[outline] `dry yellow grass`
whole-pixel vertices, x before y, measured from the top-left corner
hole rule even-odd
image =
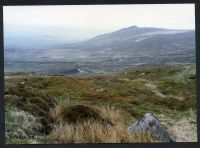
[[[101,108],[102,107],[98,107],[99,114],[105,118],[106,119],[110,120],[114,125],[107,124],[103,124],[100,122],[91,120],[84,120],[84,121],[73,124],[65,122],[60,118],[59,119],[61,112],[71,106],[69,102],[60,102],[62,103],[58,103],[54,110],[52,110],[51,114],[55,122],[53,130],[50,135],[46,137],[45,143],[53,143],[57,142],[55,143],[122,143],[155,142],[159,142],[159,140],[154,137],[152,137],[149,135],[132,135],[128,134],[127,129],[127,128],[123,122],[123,119],[120,110],[116,110],[112,107],[109,106]]]
[[[60,118],[61,115],[64,110],[71,106],[68,100],[63,100],[65,101],[58,101],[55,106],[56,107],[52,109],[50,113],[51,116],[54,121],[55,124],[57,124],[61,122],[62,122],[62,118]]]
[[[54,129],[49,137],[48,137],[50,140],[46,141],[51,143],[51,140],[57,140],[59,144],[60,143],[131,143],[152,142],[159,142],[159,140],[149,135],[129,135],[127,131],[127,128],[122,125],[111,126],[109,125],[101,125],[103,124],[96,122],[86,121],[81,123],[75,124],[71,124],[61,123],[57,125],[54,126]]]

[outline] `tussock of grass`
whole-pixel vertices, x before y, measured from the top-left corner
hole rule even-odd
[[[72,124],[79,123],[86,120],[96,121],[100,122],[104,124],[108,124],[112,125],[112,122],[107,119],[109,118],[106,118],[102,117],[100,111],[96,109],[94,109],[90,107],[82,105],[70,105],[70,104],[66,102],[67,103],[58,103],[54,110],[51,111],[51,115],[55,123],[64,122],[70,123]]]
[[[54,129],[51,134],[46,140],[46,143],[51,143],[51,139],[53,140],[55,139],[61,143],[126,143],[147,142],[158,142],[159,140],[149,135],[129,135],[127,132],[127,128],[122,125],[113,126],[107,125],[102,125],[102,124],[98,122],[85,121],[77,124],[64,124],[60,123],[59,125],[55,125]]]
[[[127,132],[127,127],[124,123],[124,111],[114,108],[110,106],[98,107],[94,109],[88,107],[84,107],[80,105],[71,105],[68,101],[64,103],[59,102],[56,107],[52,110],[51,115],[54,120],[54,126],[51,134],[44,139],[44,143],[51,143],[56,141],[58,143],[117,143],[144,142],[158,142],[159,140],[149,135],[129,135]],[[107,121],[112,121],[113,124],[111,124]],[[81,110],[82,113],[78,112]],[[103,123],[102,121],[103,118]]]

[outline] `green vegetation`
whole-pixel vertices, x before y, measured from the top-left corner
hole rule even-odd
[[[6,81],[5,97],[7,110],[10,110],[10,107],[14,107],[18,109],[26,112],[34,116],[38,123],[42,125],[42,127],[38,132],[41,134],[45,135],[38,143],[50,143],[97,142],[133,142],[156,141],[159,140],[151,137],[152,136],[141,137],[128,135],[126,129],[130,125],[144,114],[151,111],[157,115],[162,114],[176,121],[181,118],[187,115],[188,109],[196,110],[196,79],[190,79],[190,75],[195,75],[194,66],[192,65],[184,65],[186,66],[147,68],[133,71],[131,70],[127,72],[114,75],[100,76],[94,76],[83,78],[75,78],[60,76],[44,76],[20,74],[21,75],[13,74],[9,75]],[[28,143],[26,140],[12,139],[8,137],[7,143]],[[12,122],[11,118],[6,114],[6,120]],[[6,122],[8,125],[12,123]],[[85,128],[86,132],[82,132]]]

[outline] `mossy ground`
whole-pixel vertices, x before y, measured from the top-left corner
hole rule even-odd
[[[189,80],[190,76],[195,74],[195,66],[191,65],[185,65],[183,66],[160,67],[154,68],[149,68],[138,70],[130,70],[130,71],[114,75],[100,76],[94,76],[83,78],[76,78],[60,76],[43,76],[31,75],[27,76],[26,74],[20,75],[10,75],[6,80],[6,87],[5,91],[6,99],[6,105],[10,105],[26,111],[37,117],[45,118],[43,123],[44,127],[50,124],[56,124],[58,128],[58,121],[54,123],[52,117],[52,110],[56,109],[56,105],[61,104],[66,104],[65,115],[74,115],[73,108],[72,106],[87,106],[87,113],[93,116],[95,113],[95,117],[102,120],[108,119],[112,124],[117,118],[107,117],[106,112],[102,112],[102,108],[109,107],[113,108],[118,114],[122,120],[119,120],[120,124],[127,127],[144,114],[148,112],[152,112],[156,114],[162,114],[176,121],[184,117],[187,113],[188,109],[196,110],[196,79]],[[16,142],[12,140],[8,140],[12,143]],[[52,132],[56,132],[54,128]],[[58,116],[58,109],[56,114]],[[55,118],[55,112],[53,114]],[[46,132],[49,134],[50,131]]]

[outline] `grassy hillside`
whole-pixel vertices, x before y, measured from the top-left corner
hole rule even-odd
[[[10,74],[5,76],[6,126],[6,143],[91,143],[95,142],[99,143],[114,142],[155,142],[160,140],[150,135],[143,136],[139,135],[128,135],[127,128],[143,115],[148,112],[152,112],[156,114],[172,135],[179,142],[180,136],[171,129],[183,119],[195,114],[196,110],[196,90],[195,65],[185,65],[183,66],[147,68],[138,70],[132,70],[114,75],[96,76],[81,78],[58,76],[43,76],[35,74],[30,75],[25,73]],[[196,127],[196,119],[191,123],[193,140],[196,141],[195,125]],[[182,140],[188,141],[183,132]],[[24,127],[23,123],[27,123],[30,127]]]

